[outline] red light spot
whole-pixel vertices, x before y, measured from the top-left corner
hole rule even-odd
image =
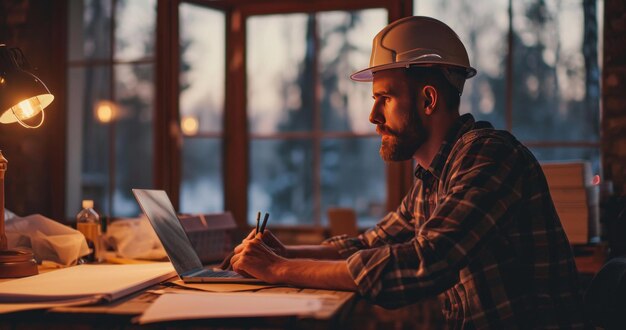
[[[599,185],[601,181],[601,179],[599,175],[595,175],[592,180],[592,185]]]

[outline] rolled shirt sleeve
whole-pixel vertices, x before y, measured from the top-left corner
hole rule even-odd
[[[366,246],[362,239],[361,235],[358,237],[349,237],[345,235],[335,236],[330,238],[321,243],[324,245],[329,245],[334,246],[341,257],[345,259],[356,252],[365,248]]]
[[[349,237],[346,235],[335,236],[325,240],[322,244],[335,246],[338,252],[343,258],[347,258],[358,251],[377,247],[381,247],[406,241],[415,235],[415,230],[414,221],[412,221],[411,210],[410,204],[412,204],[413,194],[415,187],[413,187],[410,192],[406,195],[396,211],[390,212],[373,227],[357,237]]]

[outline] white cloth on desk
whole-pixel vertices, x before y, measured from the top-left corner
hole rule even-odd
[[[9,248],[27,248],[32,250],[34,255],[38,262],[45,260],[51,261],[63,265],[70,265],[75,264],[77,259],[90,253],[84,236],[78,231],[39,214],[35,214],[24,217],[13,216],[5,220],[5,230]]]
[[[157,260],[165,259],[167,256],[163,247],[154,230],[146,217],[143,215],[139,218],[121,219],[112,222],[108,227],[106,235],[107,244],[111,246],[116,252],[117,256],[123,258]]]

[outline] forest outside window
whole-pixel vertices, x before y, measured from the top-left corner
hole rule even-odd
[[[465,44],[472,62],[479,71],[478,75],[467,82],[462,101],[461,113],[470,112],[478,119],[491,121],[496,128],[508,130],[529,147],[540,161],[548,161],[581,159],[591,161],[595,175],[600,173],[599,135],[600,131],[600,62],[603,0],[550,0],[502,1],[495,0],[459,1],[414,0],[414,14],[432,16],[450,24]]]
[[[246,33],[247,113],[250,132],[250,171],[248,219],[253,219],[257,210],[265,210],[271,213],[276,224],[305,225],[325,225],[327,207],[340,206],[355,209],[362,224],[376,221],[383,215],[386,195],[386,181],[384,163],[378,155],[380,141],[368,119],[371,102],[371,84],[356,84],[349,80],[349,74],[368,65],[372,37],[387,24],[387,11],[383,9],[366,9],[362,10],[252,16],[247,19]]]
[[[225,84],[225,14],[220,11],[188,3],[181,3],[179,7],[179,42],[180,46],[179,101],[180,122],[182,137],[182,166],[180,196],[180,211],[184,213],[197,213],[220,212],[224,211],[222,168],[222,139]]]
[[[156,0],[113,1],[109,0],[70,0],[69,4],[68,23],[68,140],[66,213],[69,219],[78,211],[81,199],[93,199],[97,209],[107,216],[136,216],[140,211],[130,189],[137,187],[152,187],[153,131],[155,54]]]

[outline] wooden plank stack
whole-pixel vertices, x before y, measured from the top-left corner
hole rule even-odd
[[[587,244],[598,240],[600,235],[599,216],[599,185],[592,185],[592,175],[590,163],[586,161],[570,161],[568,162],[547,162],[541,164],[548,183],[552,199],[564,229],[571,244]]]

